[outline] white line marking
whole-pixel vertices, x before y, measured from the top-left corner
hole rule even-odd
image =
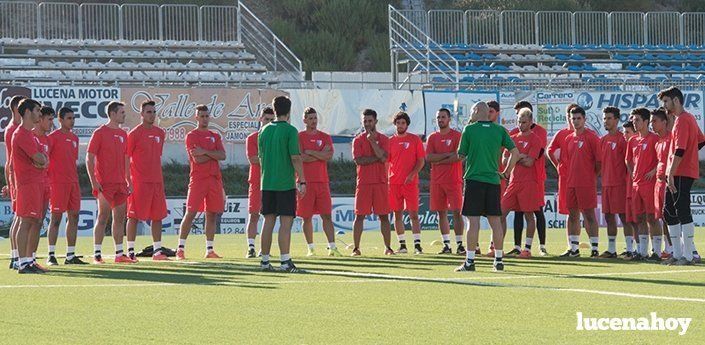
[[[651,295],[634,294],[628,293],[606,291],[596,290],[576,289],[568,288],[559,288],[556,290],[561,291],[587,293],[603,295],[616,296],[647,299],[664,300],[677,301],[692,302],[705,303],[705,299],[696,298],[678,297]]]

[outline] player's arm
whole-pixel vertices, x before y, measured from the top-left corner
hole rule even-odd
[[[86,167],[88,175],[92,188],[92,190],[101,191],[102,191],[102,187],[95,177],[95,155],[92,153],[88,152],[86,158]]]
[[[191,156],[195,163],[200,164],[202,164],[210,161],[212,159],[205,153],[209,151],[207,151],[199,147],[196,147],[189,150],[189,155]]]
[[[218,161],[221,161],[226,159],[226,154],[224,150],[214,150],[210,151],[205,151],[204,156],[205,156],[210,159]]]
[[[131,162],[130,161],[130,157],[127,155],[125,155],[125,179],[128,186],[128,190],[130,194],[131,194],[133,186],[131,177],[130,166]]]
[[[378,160],[382,162],[386,162],[388,155],[386,151],[382,148],[376,140],[370,139],[368,136],[368,142],[370,143],[374,153]]]
[[[560,150],[560,146],[556,136],[554,136],[546,152],[546,154],[549,160],[554,166],[556,168],[557,168],[559,164]]]
[[[311,154],[310,154],[303,152],[300,154],[302,162],[306,163],[313,162],[318,160],[318,158]]]
[[[34,165],[40,168],[46,168],[46,165],[47,167],[49,161],[47,155],[41,152],[38,152],[31,156],[32,161]]]
[[[310,156],[314,158],[314,160],[328,161],[328,160],[332,159],[333,155],[333,151],[331,146],[327,145],[320,151],[310,150],[305,151],[305,154]]]
[[[354,159],[354,162],[358,165],[368,165],[376,163],[380,161],[376,156],[362,156]]]
[[[520,158],[520,153],[516,147],[512,148],[514,149],[509,150],[510,154],[506,167],[503,173],[502,174],[505,179],[508,179],[511,174],[512,171],[519,160]]]
[[[250,165],[260,165],[259,157],[255,155],[256,156],[250,156],[248,157],[248,161]]]
[[[523,165],[521,166],[529,167],[533,166],[535,162],[535,160],[534,158],[527,155],[524,155],[520,154],[520,157],[518,163],[519,164]]]

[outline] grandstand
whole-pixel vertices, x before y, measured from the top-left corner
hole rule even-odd
[[[130,84],[266,86],[289,80],[297,81],[303,79],[302,63],[296,56],[260,19],[241,2],[234,6],[220,6],[86,3],[82,4],[69,3],[1,1],[0,12],[6,14],[0,24],[0,83],[57,82],[61,84],[104,85]]]
[[[425,76],[425,83],[460,89],[488,89],[583,88],[611,90],[642,88],[658,88],[675,83],[687,87],[699,87],[705,80],[705,13],[649,12],[608,12],[437,10],[424,11],[412,10],[399,10],[389,5],[389,38],[392,81],[403,83],[399,76],[405,74]]]

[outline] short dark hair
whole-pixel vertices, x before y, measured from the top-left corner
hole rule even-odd
[[[684,97],[682,91],[676,87],[674,86],[673,86],[659,92],[658,95],[658,99],[660,100],[664,97],[668,97],[672,99],[677,98],[675,99],[679,99],[681,105],[683,105],[684,101]]]
[[[581,107],[576,105],[576,106],[571,108],[570,110],[570,114],[581,114],[585,119],[586,115],[585,110]]]
[[[275,113],[277,117],[284,116],[290,113],[291,107],[292,104],[290,99],[288,97],[284,96],[278,96],[273,99],[272,103]]]
[[[631,115],[636,115],[640,116],[642,120],[644,120],[648,121],[650,117],[650,112],[647,108],[641,107],[637,108],[636,108],[631,111]]]
[[[262,116],[266,114],[269,114],[274,115],[274,109],[268,106],[262,109],[261,112],[260,116]]]
[[[393,119],[393,123],[394,123],[398,122],[396,121],[402,119],[406,121],[407,126],[410,125],[410,118],[408,114],[402,111],[400,111],[396,113]]]
[[[610,106],[606,106],[608,107],[603,108],[602,112],[606,114],[612,114],[615,118],[619,119],[621,115],[620,109],[619,109],[616,107]]]
[[[119,108],[124,106],[124,103],[117,101],[111,101],[107,106],[107,112],[109,117],[111,112],[116,112]]]
[[[61,107],[63,108],[60,108],[58,113],[59,117],[59,118],[64,119],[66,115],[70,113],[74,113],[74,112],[71,108],[65,107]]]
[[[633,122],[630,120],[628,121],[623,124],[623,128],[629,128],[633,130],[633,131],[635,130]]]
[[[153,106],[153,108],[156,104],[155,101],[151,100],[146,100],[141,103],[141,108],[139,109],[143,110],[146,106]]]
[[[363,116],[371,116],[375,119],[377,119],[377,113],[375,110],[371,109],[364,109],[362,113]]]
[[[197,105],[195,109],[197,110],[195,111],[208,111],[208,107],[207,106],[203,104],[198,104],[200,105]]]
[[[304,117],[309,114],[316,113],[317,115],[317,111],[312,107],[306,107],[304,110],[303,115],[304,113]]]
[[[45,117],[47,116],[54,115],[55,114],[55,110],[52,107],[48,106],[42,106],[40,110],[41,113],[41,117]]]
[[[566,106],[566,113],[570,113],[573,108],[578,107],[579,107],[579,105],[575,103],[571,103]]]
[[[514,105],[514,109],[517,110],[521,109],[522,108],[527,108],[533,112],[533,107],[530,102],[523,100],[518,102]]]
[[[39,102],[33,99],[28,98],[24,98],[26,99],[21,100],[18,105],[18,111],[23,118],[27,110],[33,111],[36,107],[40,107],[41,106]]]
[[[651,111],[651,117],[655,117],[660,119],[664,121],[668,121],[666,110],[662,107],[660,107]]]
[[[498,112],[500,111],[500,106],[499,102],[498,102],[494,100],[491,100],[486,102],[486,104],[491,108]]]
[[[449,109],[445,108],[441,108],[437,111],[440,112],[446,112],[449,118],[450,116],[451,118],[451,113]]]
[[[10,109],[12,110],[17,109],[18,106],[21,101],[27,98],[26,96],[20,95],[16,95],[12,97],[10,101]]]

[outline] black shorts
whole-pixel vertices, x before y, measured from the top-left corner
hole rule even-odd
[[[289,216],[296,217],[296,207],[297,203],[296,194],[296,189],[293,189],[285,191],[270,191],[262,190],[262,204],[261,215],[267,215],[274,214],[278,216]]]
[[[693,178],[681,176],[674,176],[674,185],[676,189],[676,193],[671,193],[671,190],[666,190],[663,208],[663,214],[667,224],[669,225],[686,224],[692,223],[693,221],[691,210],[691,189],[694,182]]]
[[[467,216],[502,216],[501,205],[501,199],[500,184],[493,184],[471,180],[465,180],[464,196],[463,201],[462,215]]]

